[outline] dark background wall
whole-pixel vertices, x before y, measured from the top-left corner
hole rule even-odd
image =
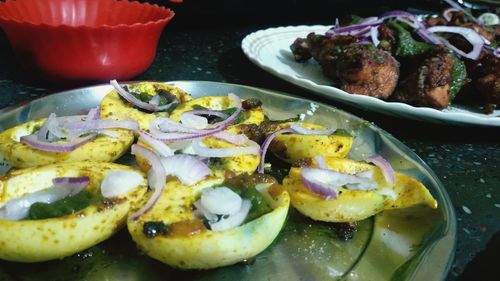
[[[207,0],[185,0],[180,4],[173,3],[168,0],[140,0],[144,2],[149,2],[165,6],[174,10],[177,15],[169,28],[196,28],[220,25],[253,25],[320,24],[334,23],[336,17],[340,17],[349,14],[355,14],[361,16],[377,15],[388,10],[410,10],[416,12],[434,12],[439,11],[448,6],[441,0],[333,0]]]

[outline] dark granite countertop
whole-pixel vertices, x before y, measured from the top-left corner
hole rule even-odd
[[[261,24],[251,21],[247,24],[232,25],[229,21],[226,25],[221,24],[194,26],[175,24],[175,18],[171,26],[167,26],[161,38],[155,60],[147,71],[135,78],[135,80],[157,80],[161,81],[184,80],[202,80],[235,83],[281,91],[330,104],[370,121],[392,134],[413,150],[432,168],[444,185],[454,205],[458,222],[456,253],[454,263],[447,280],[472,280],[476,274],[499,273],[498,264],[500,248],[500,128],[457,126],[428,123],[393,117],[355,108],[339,103],[320,98],[303,89],[279,79],[261,69],[248,60],[243,53],[240,46],[241,40],[250,32],[284,23],[293,23],[289,18],[286,22],[276,22]],[[62,90],[72,88],[34,82],[30,77],[23,77],[23,71],[17,64],[4,34],[0,32],[0,108],[11,106]]]

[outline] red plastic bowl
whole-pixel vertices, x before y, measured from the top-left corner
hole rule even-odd
[[[12,1],[0,2],[0,24],[4,30],[20,62],[30,71],[46,80],[54,82],[68,82],[101,81],[113,79],[124,80],[129,79],[145,71],[153,61],[161,32],[174,15],[172,10],[156,5],[145,3],[111,0],[18,0]]]

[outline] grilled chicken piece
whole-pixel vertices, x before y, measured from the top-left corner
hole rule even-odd
[[[495,56],[491,54],[485,54],[482,58],[474,73],[476,77],[472,80],[479,94],[484,98],[488,112],[496,108],[500,107],[500,58]]]
[[[388,98],[393,92],[397,84],[399,76],[399,70],[397,61],[393,58],[391,54],[383,50],[377,49],[370,45],[365,45],[353,44],[344,48],[342,53],[338,55],[338,61],[336,67],[336,73],[340,80],[342,89],[350,93],[366,95],[384,99]]]
[[[407,76],[402,79],[393,97],[396,100],[402,102],[420,106],[430,107],[438,109],[443,109],[447,107],[449,103],[449,95],[450,85],[452,81],[453,63],[453,57],[445,48],[437,48],[427,54],[422,63],[418,64]]]
[[[392,57],[390,53],[374,48],[373,46],[356,43],[357,39],[352,36],[339,36],[329,37],[310,33],[305,39],[301,38],[296,39],[290,48],[297,61],[304,61],[312,57],[321,65],[324,75],[332,80],[335,85],[350,93],[366,95],[384,99],[391,95],[397,83],[399,75],[399,70],[397,61]]]

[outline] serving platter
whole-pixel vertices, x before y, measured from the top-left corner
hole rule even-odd
[[[424,207],[415,207],[410,209],[386,211],[374,217],[361,221],[353,239],[345,241],[336,236],[331,224],[313,221],[304,217],[294,210],[290,210],[285,227],[270,247],[253,259],[234,265],[212,270],[182,271],[171,268],[146,256],[136,248],[125,228],[103,243],[65,259],[41,263],[26,264],[0,261],[0,280],[219,280],[426,280],[442,280],[446,277],[453,258],[455,247],[456,221],[453,207],[444,187],[437,177],[421,159],[406,146],[386,132],[374,125],[351,114],[327,105],[269,90],[240,85],[201,81],[173,81],[168,83],[181,88],[196,97],[234,93],[243,98],[258,97],[263,103],[263,109],[271,119],[284,119],[299,115],[301,119],[327,126],[334,126],[344,129],[356,137],[353,148],[348,157],[355,159],[363,159],[374,153],[380,154],[390,162],[396,171],[413,176],[422,182],[431,192],[439,204],[435,210]],[[34,118],[46,117],[52,112],[62,115],[81,114],[98,105],[103,97],[113,88],[109,85],[99,85],[53,94],[17,107],[0,110],[0,131]],[[128,164],[134,163],[129,155],[118,161]]]
[[[496,110],[491,114],[485,114],[482,108],[474,105],[452,104],[447,109],[441,110],[424,107],[416,107],[408,104],[397,102],[390,102],[368,96],[351,94],[333,86],[331,81],[323,75],[320,65],[313,60],[304,63],[296,62],[289,47],[297,37],[305,38],[311,31],[323,35],[331,26],[315,25],[313,26],[291,26],[270,28],[256,31],[247,35],[242,41],[241,45],[244,53],[252,62],[263,69],[280,78],[310,91],[315,94],[360,108],[394,116],[436,123],[473,126],[500,126],[500,110]]]

